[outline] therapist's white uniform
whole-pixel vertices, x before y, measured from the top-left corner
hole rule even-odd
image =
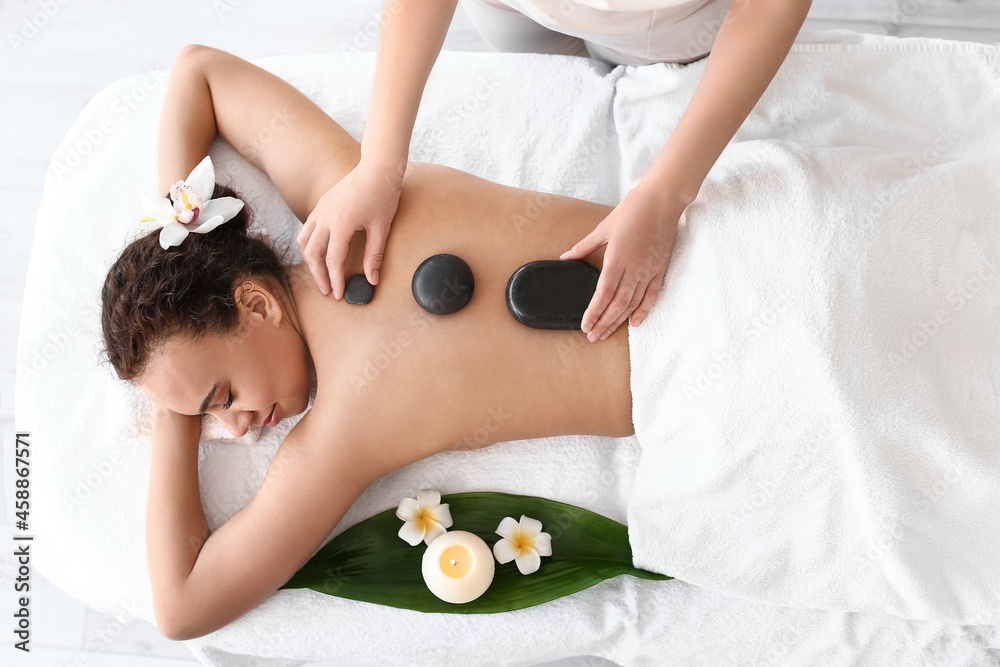
[[[461,0],[464,8],[474,26],[490,47],[497,51],[549,53],[588,56],[616,65],[643,65],[660,62],[685,64],[705,57],[711,49],[731,0]]]

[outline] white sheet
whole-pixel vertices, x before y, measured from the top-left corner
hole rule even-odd
[[[138,194],[155,188],[155,128],[164,86],[138,77],[114,84],[88,106],[55,155],[47,178],[27,280],[18,358],[16,427],[33,433],[35,478],[46,482],[35,490],[36,566],[48,579],[99,610],[153,619],[145,560],[144,519],[148,473],[148,407],[139,394],[113,380],[109,370],[97,367],[99,291],[105,273],[139,215]],[[579,654],[601,655],[627,665],[718,665],[722,655],[735,664],[782,660],[787,664],[912,664],[924,659],[983,664],[986,644],[999,642],[989,629],[904,621],[886,616],[789,609],[746,602],[679,582],[647,582],[621,577],[552,603],[497,616],[428,615],[338,599],[306,590],[282,591],[226,628],[187,644],[207,665],[300,664],[320,659],[369,664],[528,664]],[[415,129],[411,159],[445,163],[505,183],[614,203],[621,196],[618,136],[612,116],[614,87],[621,78],[642,73],[559,56],[444,53],[433,71]],[[421,486],[433,486],[445,493],[481,489],[530,493],[580,505],[624,522],[639,450],[636,438],[566,437],[498,444],[485,450],[439,454],[381,478],[361,496],[330,537],[364,517],[392,506]],[[211,529],[220,526],[254,495],[274,452],[293,421],[234,440],[208,418],[200,458],[202,500]],[[304,90],[358,139],[361,135],[373,64],[371,53],[346,60],[341,56],[288,57],[260,62]],[[258,214],[257,220],[280,241],[292,242],[298,226],[267,181],[220,141],[211,150],[221,176],[231,176]],[[86,145],[105,118],[111,125],[98,144]],[[71,155],[88,151],[77,163]]]
[[[891,50],[870,48],[884,42],[870,39],[847,46],[818,44],[784,64],[758,115],[740,131],[687,213],[658,304],[644,325],[629,328],[634,426],[643,451],[628,514],[637,565],[757,602],[858,611],[884,611],[909,618],[1000,624],[1000,236],[1000,89],[995,46],[906,39]],[[623,137],[626,179],[638,176],[648,147],[665,142],[668,131],[647,118],[677,118],[691,74],[665,75],[651,67],[618,81],[614,118]]]

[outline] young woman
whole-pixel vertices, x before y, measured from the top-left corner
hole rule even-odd
[[[408,165],[374,300],[363,306],[323,297],[306,265],[283,266],[267,243],[247,235],[248,210],[206,234],[191,234],[176,247],[160,248],[158,229],[131,243],[111,269],[103,291],[105,351],[120,378],[136,383],[154,404],[147,526],[148,559],[157,623],[165,637],[189,639],[217,630],[261,603],[306,563],[365,488],[383,474],[441,451],[466,446],[489,425],[490,440],[476,445],[565,434],[591,434],[621,437],[632,435],[627,328],[621,328],[601,343],[589,344],[581,331],[535,331],[516,322],[506,309],[504,291],[510,273],[528,261],[555,258],[608,215],[611,207],[555,195],[530,226],[515,227],[515,216],[538,204],[538,193],[503,186],[451,168],[428,164]],[[295,120],[245,158],[268,175],[296,216],[304,221],[321,196],[358,165],[360,144],[300,92],[282,80],[230,54],[200,45],[183,48],[172,69],[160,122],[159,190],[165,192],[203,159],[217,133],[235,147],[245,146],[279,110]],[[255,498],[210,536],[200,502],[197,465],[201,415],[213,415],[236,436],[305,411],[315,375],[315,404],[284,439]],[[440,252],[463,257],[475,275],[474,295],[466,307],[447,316],[430,315],[415,302],[410,289],[413,272],[424,259]],[[365,236],[356,232],[346,254],[347,274],[362,273]],[[601,267],[603,250],[585,258]]]

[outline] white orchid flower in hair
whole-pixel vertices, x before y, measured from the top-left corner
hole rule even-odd
[[[143,222],[154,221],[162,227],[159,239],[161,247],[165,249],[178,245],[191,233],[206,233],[235,217],[244,206],[242,201],[234,197],[223,197],[211,199],[215,189],[215,176],[214,167],[210,157],[206,156],[191,172],[186,179],[178,181],[170,188],[170,198],[143,198],[143,204],[147,214],[139,220]]]

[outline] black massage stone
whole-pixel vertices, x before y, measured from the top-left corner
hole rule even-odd
[[[367,304],[372,300],[374,292],[374,286],[368,282],[364,274],[353,274],[347,278],[345,285],[344,298],[347,303],[356,304]]]
[[[468,304],[472,297],[474,289],[474,277],[469,265],[459,257],[451,254],[438,254],[427,258],[418,266],[413,275],[411,288],[415,301],[425,310],[433,314],[442,315],[450,314],[458,311]]]
[[[583,316],[591,301],[596,289],[600,272],[598,267],[587,262],[576,260],[542,260],[530,262],[521,266],[511,275],[506,288],[506,301],[509,312],[521,324],[535,329],[577,330],[581,328]]]

